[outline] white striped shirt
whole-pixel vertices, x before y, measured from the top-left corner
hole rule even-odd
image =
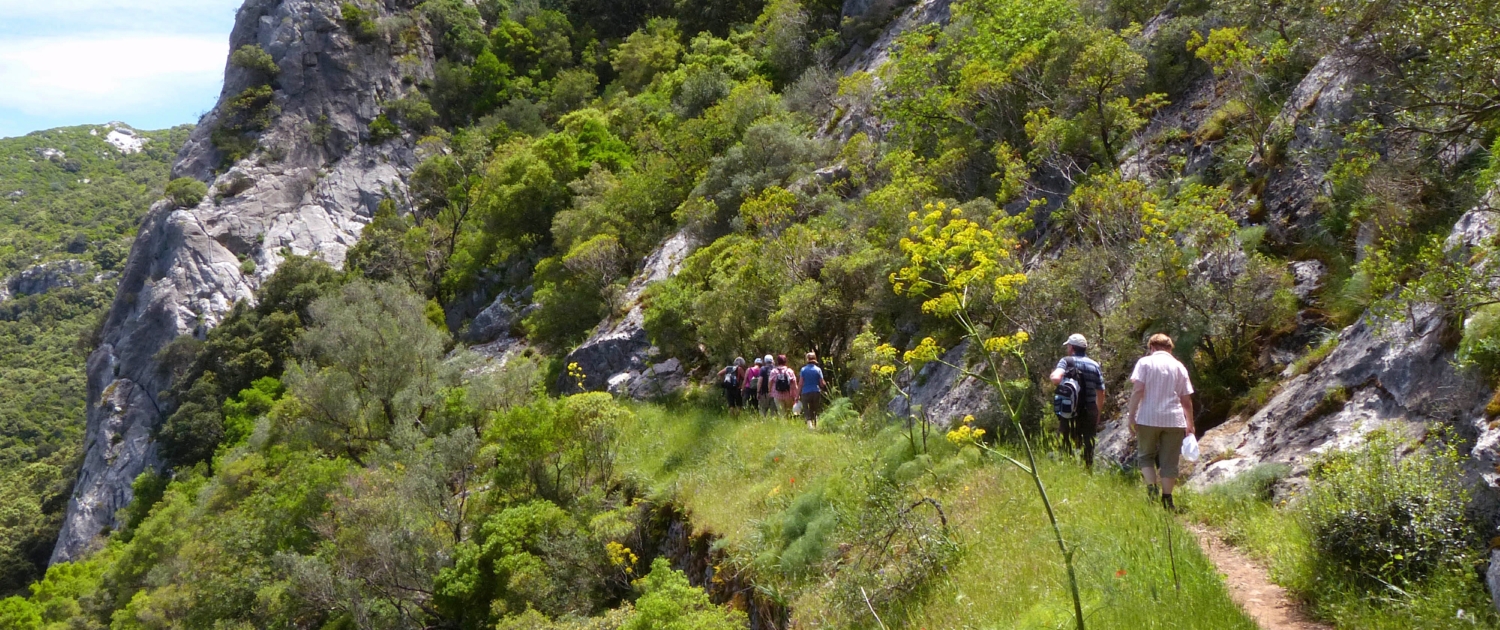
[[[1136,423],[1143,426],[1185,428],[1187,424],[1180,397],[1190,395],[1194,392],[1186,369],[1170,352],[1156,351],[1137,362],[1130,378],[1131,382],[1144,384],[1144,392],[1135,419]]]

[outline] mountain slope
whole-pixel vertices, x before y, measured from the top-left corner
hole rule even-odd
[[[78,607],[48,612],[47,622],[419,627],[631,622],[629,574],[604,573],[646,514],[624,515],[642,488],[613,467],[622,410],[606,396],[538,397],[597,390],[705,404],[703,380],[738,356],[816,351],[838,389],[876,431],[905,426],[911,462],[922,460],[910,414],[945,428],[958,420],[1003,445],[1038,435],[1054,459],[1046,375],[1067,335],[1083,330],[1117,393],[1146,334],[1171,333],[1197,385],[1197,414],[1213,453],[1204,480],[1233,476],[1267,462],[1292,461],[1291,493],[1328,451],[1355,446],[1376,422],[1404,430],[1407,448],[1470,452],[1471,521],[1443,523],[1445,548],[1415,554],[1462,575],[1493,530],[1489,411],[1476,405],[1500,378],[1500,337],[1484,202],[1496,179],[1493,13],[1479,4],[1296,2],[1275,13],[1249,2],[936,0],[913,2],[541,2],[251,0],[239,13],[221,102],[192,134],[175,169],[208,191],[158,202],[144,222],[89,365],[86,455],[54,555],[59,578],[78,576]],[[1401,573],[1408,551],[1377,545],[1344,559],[1420,594],[1425,576]],[[1118,393],[1109,403],[1105,459],[1129,462]],[[872,482],[911,492],[920,464],[874,470]],[[1409,620],[1399,607],[1355,595],[1395,626]],[[747,573],[788,570],[780,555],[741,563]],[[1372,593],[1364,575],[1328,574],[1344,588]],[[807,544],[805,557],[839,566],[832,547]],[[1470,600],[1478,587],[1470,569],[1455,592]],[[930,583],[923,577],[901,591],[914,599]]]
[[[85,396],[81,346],[87,344],[113,293],[113,282],[147,207],[162,194],[173,158],[191,129],[186,127],[160,132],[139,132],[117,124],[56,129],[0,140],[0,264],[6,274],[0,289],[0,504],[6,513],[0,520],[0,592],[16,591],[40,577],[60,524],[66,496],[76,473]]]

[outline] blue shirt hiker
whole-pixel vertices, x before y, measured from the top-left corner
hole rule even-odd
[[[820,367],[815,364],[809,363],[800,370],[802,385],[801,394],[818,393],[822,390],[824,379],[823,373]]]

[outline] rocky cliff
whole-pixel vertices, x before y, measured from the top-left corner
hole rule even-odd
[[[264,81],[264,72],[228,64],[219,105],[205,116],[180,154],[173,176],[195,178],[210,184],[210,194],[195,207],[182,208],[160,201],[144,221],[121,276],[118,294],[104,324],[100,344],[87,359],[88,401],[85,458],[51,562],[71,560],[88,550],[101,532],[116,525],[115,513],[132,499],[131,482],[144,470],[162,465],[151,434],[162,418],[161,393],[171,386],[157,359],[158,352],[180,334],[202,335],[220,321],[237,301],[252,299],[254,288],[289,254],[318,257],[338,265],[382,199],[400,195],[416,159],[412,143],[402,137],[372,145],[367,126],[381,111],[381,102],[402,96],[409,85],[431,74],[431,46],[418,40],[357,42],[344,28],[339,2],[328,0],[250,0],[237,12],[230,50],[259,45],[275,62],[269,123],[255,135],[253,149],[240,161],[229,164],[214,137],[244,100],[237,98]],[[373,21],[382,25],[395,5],[374,7]]]

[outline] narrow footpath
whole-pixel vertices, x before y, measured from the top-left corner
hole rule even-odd
[[[1188,528],[1197,538],[1202,549],[1223,576],[1232,598],[1257,624],[1263,630],[1333,630],[1332,626],[1311,620],[1285,589],[1270,580],[1267,570],[1242,552],[1224,542],[1217,533],[1200,524],[1187,524]]]

